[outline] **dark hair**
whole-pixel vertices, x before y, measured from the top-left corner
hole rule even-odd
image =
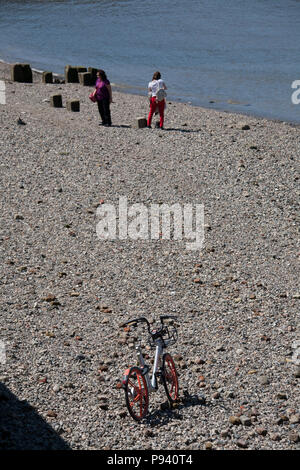
[[[104,70],[100,69],[99,68],[98,73],[100,76],[100,77],[103,81],[108,79],[107,78],[105,71],[104,73]]]
[[[161,77],[161,75],[159,71],[157,71],[153,74],[153,78],[151,79],[155,80],[159,80]]]

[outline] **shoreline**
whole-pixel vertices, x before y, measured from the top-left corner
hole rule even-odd
[[[300,123],[292,120],[288,120],[273,118],[265,115],[257,114],[254,112],[229,109],[226,109],[226,105],[224,106],[219,106],[216,100],[212,103],[217,105],[215,106],[211,106],[203,104],[195,104],[190,101],[185,101],[181,99],[174,99],[171,95],[166,99],[168,100],[187,105],[194,107],[201,108],[208,110],[213,110],[217,112],[239,115],[242,115],[249,118],[260,119],[266,119],[273,122],[285,123],[294,127],[300,127]],[[116,91],[127,94],[132,95],[144,97],[147,95],[146,91],[139,90],[139,87],[135,87],[134,85],[111,83],[112,86]],[[1,64],[5,67],[9,67],[15,62],[8,62],[0,59],[0,66]],[[42,75],[44,71],[39,69],[32,68],[32,72],[38,76]],[[53,77],[63,80],[64,76],[63,74],[55,73],[53,71]]]

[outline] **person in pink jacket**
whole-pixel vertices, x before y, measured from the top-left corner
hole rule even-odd
[[[94,95],[96,99],[98,106],[99,113],[102,121],[102,125],[107,126],[105,127],[110,127],[112,123],[111,120],[110,105],[112,102],[112,92],[110,83],[107,78],[106,73],[102,70],[98,70],[97,74],[97,78],[95,86],[95,91]]]

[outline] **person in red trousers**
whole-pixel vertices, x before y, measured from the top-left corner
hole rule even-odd
[[[153,114],[158,110],[160,117],[160,121],[159,125],[160,129],[163,129],[164,121],[164,111],[166,103],[165,99],[166,93],[161,93],[161,90],[166,90],[167,88],[164,82],[161,78],[161,75],[159,71],[156,71],[153,76],[152,81],[148,85],[148,94],[150,102],[150,111],[148,116],[147,125],[148,128],[151,128],[151,125]]]

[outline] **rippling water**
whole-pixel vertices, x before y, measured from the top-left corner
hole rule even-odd
[[[35,68],[62,73],[66,64],[101,67],[106,70],[111,82],[123,85],[125,90],[136,93],[144,93],[148,82],[156,69],[160,70],[168,86],[168,98],[203,106],[258,115],[300,123],[300,106],[292,103],[292,82],[300,79],[300,0],[154,0],[150,1],[138,0],[52,0],[48,1],[38,0],[6,1],[0,0],[0,58],[9,61],[27,61]]]

